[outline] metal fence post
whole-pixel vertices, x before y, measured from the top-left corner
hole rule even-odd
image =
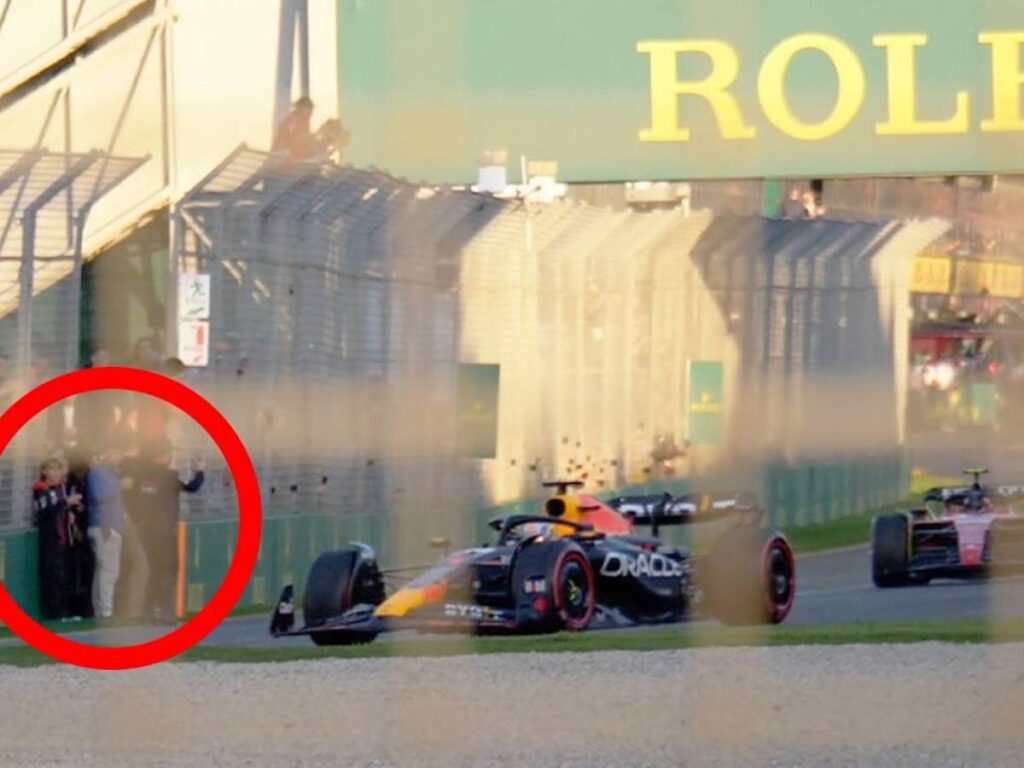
[[[22,252],[19,270],[19,302],[17,324],[17,341],[16,368],[21,390],[26,390],[34,384],[31,373],[32,295],[34,276],[34,252],[37,217],[34,209],[26,212],[22,221]],[[31,443],[23,432],[16,440],[14,446],[14,462],[10,506],[12,523],[15,527],[26,526],[31,523],[28,514],[28,498],[31,475],[28,464],[30,459]]]

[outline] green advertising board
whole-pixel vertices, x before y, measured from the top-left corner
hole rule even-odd
[[[510,169],[518,169],[521,157],[558,162],[561,180],[582,181],[984,173],[1024,171],[1024,54],[1024,3],[1019,0],[714,0],[339,0],[341,116],[353,134],[347,160],[357,165],[373,165],[409,179],[448,183],[474,182],[481,152],[506,151]]]
[[[688,439],[695,445],[720,445],[722,438],[722,429],[724,413],[723,365],[720,361],[689,361],[688,390]]]
[[[458,368],[457,393],[457,451],[460,456],[475,458],[494,458],[496,454],[498,423],[498,402],[500,378],[500,366],[489,364],[460,364]]]
[[[990,382],[975,382],[970,385],[970,401],[971,421],[975,424],[991,425],[996,422],[998,414],[998,396],[996,386]]]

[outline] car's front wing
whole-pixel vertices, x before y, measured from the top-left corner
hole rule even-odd
[[[443,602],[422,608],[405,617],[384,617],[376,615],[376,607],[371,605],[356,606],[342,614],[312,626],[294,627],[295,610],[287,587],[271,620],[270,632],[275,637],[348,633],[365,636],[403,630],[438,633],[453,632],[467,633],[526,634],[550,631],[550,626],[536,613],[526,606],[518,608],[496,608],[471,604]],[[687,617],[677,613],[637,617],[606,606],[598,605],[590,629],[622,628],[644,624],[658,624],[682,621]]]

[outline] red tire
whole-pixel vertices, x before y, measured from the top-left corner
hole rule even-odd
[[[785,620],[792,608],[796,590],[795,557],[786,539],[778,532],[749,528],[741,528],[727,532],[717,541],[701,575],[701,583],[709,601],[712,614],[728,625],[778,624]]]
[[[768,623],[777,624],[785,620],[792,608],[796,591],[796,578],[795,559],[789,543],[782,535],[774,535],[765,543],[762,555],[764,586],[765,609]]]
[[[562,628],[568,631],[582,631],[588,627],[594,614],[596,605],[595,582],[592,568],[585,554],[576,547],[568,547],[559,553],[552,571],[553,593],[554,608]]]

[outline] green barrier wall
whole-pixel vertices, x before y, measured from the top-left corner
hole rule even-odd
[[[903,452],[870,457],[855,461],[811,463],[794,467],[781,464],[769,465],[765,481],[765,495],[770,524],[778,526],[790,527],[824,523],[904,498],[909,494],[910,474],[909,461]]]
[[[8,592],[24,610],[34,618],[40,618],[40,602],[38,571],[38,539],[36,530],[26,530],[0,534],[0,579]]]

